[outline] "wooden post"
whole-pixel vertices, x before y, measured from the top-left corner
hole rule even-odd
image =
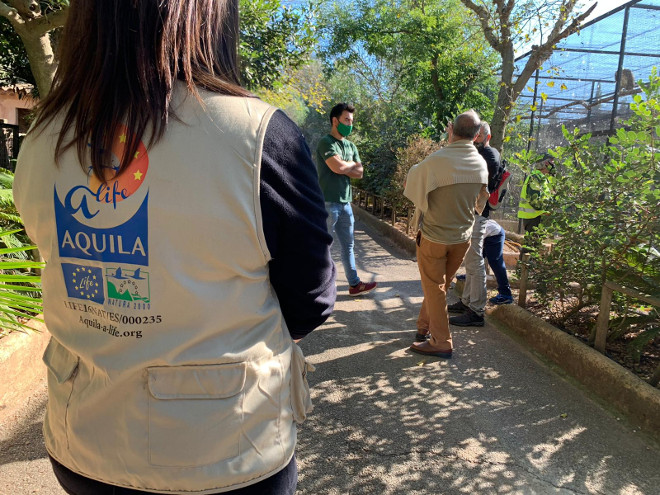
[[[384,217],[385,203],[385,198],[383,197],[381,197],[381,207],[380,214],[380,218],[382,221]]]
[[[394,205],[393,204],[392,209],[391,220],[392,226],[395,226],[396,222],[396,206]]]
[[[409,206],[407,212],[406,229],[406,233],[408,236],[410,228],[411,224],[411,209]]]
[[[522,256],[521,264],[521,273],[519,295],[518,301],[518,305],[523,308],[526,307],[526,296],[528,281],[529,272],[528,269],[528,265],[530,258],[530,254],[525,252]]]
[[[596,331],[594,344],[594,348],[602,353],[605,353],[606,342],[610,316],[609,316],[613,293],[612,287],[611,289],[606,282],[603,286],[600,306],[600,310],[596,326]]]

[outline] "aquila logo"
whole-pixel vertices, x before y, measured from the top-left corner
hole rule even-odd
[[[142,187],[148,171],[149,160],[146,148],[141,141],[130,165],[119,175],[120,161],[128,140],[128,130],[124,125],[120,125],[114,139],[111,154],[111,165],[106,171],[106,183],[100,181],[92,172],[90,167],[85,183],[81,183],[81,173],[62,174],[55,187],[54,198],[60,257],[65,257],[106,262],[125,263],[148,266],[148,192],[146,187]]]

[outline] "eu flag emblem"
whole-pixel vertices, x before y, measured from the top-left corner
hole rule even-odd
[[[102,269],[100,268],[74,264],[61,263],[68,295],[69,297],[91,301],[98,303],[103,304],[104,300],[104,295]]]

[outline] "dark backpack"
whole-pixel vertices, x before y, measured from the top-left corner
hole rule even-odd
[[[511,173],[507,170],[508,164],[506,159],[502,158],[500,161],[500,166],[493,176],[492,181],[493,187],[488,200],[488,205],[491,210],[497,210],[504,200],[511,178]]]

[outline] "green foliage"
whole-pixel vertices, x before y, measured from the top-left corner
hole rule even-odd
[[[333,71],[340,67],[348,68],[354,80],[363,82],[379,100],[384,100],[403,114],[408,114],[418,122],[433,126],[437,138],[441,135],[447,122],[461,109],[475,108],[486,117],[490,116],[496,87],[492,76],[495,59],[476,29],[466,22],[467,16],[458,1],[433,0],[421,3],[416,1],[391,2],[384,0],[354,0],[336,3],[326,17],[335,20],[325,26],[328,43],[323,52],[329,67]]]
[[[243,84],[249,89],[261,89],[273,90],[281,80],[283,72],[298,69],[307,61],[317,42],[317,38],[314,20],[318,9],[312,4],[295,8],[288,6],[283,6],[281,0],[242,0],[240,4],[241,26],[239,52],[241,60],[241,72]]]
[[[315,126],[322,124],[327,133],[327,112],[337,102],[346,101],[356,105],[355,130],[351,138],[358,146],[365,168],[364,177],[358,185],[376,194],[391,195],[400,187],[396,178],[398,149],[406,148],[409,135],[419,135],[438,140],[444,131],[445,123],[462,110],[473,107],[487,118],[492,114],[492,99],[497,89],[492,77],[493,58],[475,27],[466,22],[465,12],[456,0],[419,2],[415,1],[391,2],[384,0],[341,0],[327,6],[321,15],[323,35],[320,56],[326,67],[329,101],[325,108],[324,119],[311,114],[303,128],[313,148],[319,133]]]
[[[33,261],[26,256],[26,252],[37,248],[33,246],[8,247],[6,239],[14,236],[20,231],[0,231],[0,337],[14,330],[21,330],[31,328],[26,324],[28,320],[41,313],[42,304],[40,287],[41,277],[34,274],[33,270],[43,268],[43,263]]]
[[[319,61],[311,60],[295,71],[286,71],[282,78],[284,80],[271,89],[261,89],[255,90],[255,94],[268,103],[281,109],[293,120],[299,125],[303,125],[311,111],[324,113],[324,106],[329,100],[328,90]]]
[[[31,72],[27,55],[20,39],[7,19],[0,18],[0,84],[7,85],[14,85],[21,82],[28,82],[34,85],[34,79]]]
[[[410,123],[409,116],[398,107],[378,98],[367,86],[356,80],[353,74],[347,68],[342,67],[327,76],[324,83],[325,91],[323,105],[310,112],[301,127],[313,153],[320,137],[330,132],[329,111],[337,102],[349,102],[354,104],[356,108],[353,134],[349,137],[358,147],[362,161],[365,166],[364,178],[356,182],[357,185],[377,194],[383,194],[388,190],[395,165],[396,167],[395,148],[404,145],[407,135],[414,132],[420,132],[420,127]]]
[[[637,95],[631,108],[635,115],[605,145],[592,144],[590,134],[580,135],[578,130],[563,133],[569,145],[551,151],[560,170],[554,182],[554,194],[547,208],[551,213],[531,240],[550,239],[553,247],[549,252],[536,252],[531,266],[532,276],[536,279],[541,300],[547,302],[564,298],[570,283],[579,285],[578,296],[572,307],[567,308],[563,316],[567,317],[582,307],[599,303],[603,283],[608,280],[637,291],[657,297],[660,293],[660,154],[658,147],[660,126],[660,78],[654,70],[647,83],[639,82],[645,96]],[[614,309],[625,317],[631,309],[639,309],[640,303],[615,294]],[[637,336],[637,345],[651,336]]]
[[[22,229],[22,223],[14,205],[12,196],[13,174],[7,171],[0,171],[0,336],[14,330],[20,330],[26,328],[25,322],[41,312],[41,301],[40,278],[33,270],[43,268],[43,263],[33,260],[30,255],[35,252],[36,247],[31,245]]]
[[[27,252],[23,252],[20,248],[30,245],[30,241],[22,230],[23,224],[14,204],[12,188],[14,178],[14,174],[6,170],[0,169],[0,231],[5,232],[0,244],[8,248],[18,248],[12,256],[23,259],[29,258]]]
[[[627,343],[627,348],[628,352],[636,364],[639,364],[643,349],[660,335],[660,328],[658,312],[654,310],[655,324],[645,328]]]
[[[287,71],[293,71],[307,61],[317,42],[315,26],[316,7],[312,5],[296,7],[283,6],[281,0],[242,0],[240,6],[241,26],[239,52],[241,60],[241,73],[243,84],[251,90],[262,88],[272,90],[282,81],[282,75]],[[0,82],[6,84],[21,82],[35,83],[22,42],[6,19],[0,17]],[[69,4],[67,0],[40,1],[42,12],[47,15]]]
[[[0,17],[0,84],[9,85],[14,85],[20,83],[28,83],[37,87],[30,68],[26,52],[22,42],[7,19]],[[43,0],[39,2],[43,14],[47,15],[69,5],[69,0]]]
[[[13,194],[12,190],[14,175],[9,171],[0,169],[0,229],[7,230],[11,230],[22,227],[22,222],[15,207],[13,200]]]

